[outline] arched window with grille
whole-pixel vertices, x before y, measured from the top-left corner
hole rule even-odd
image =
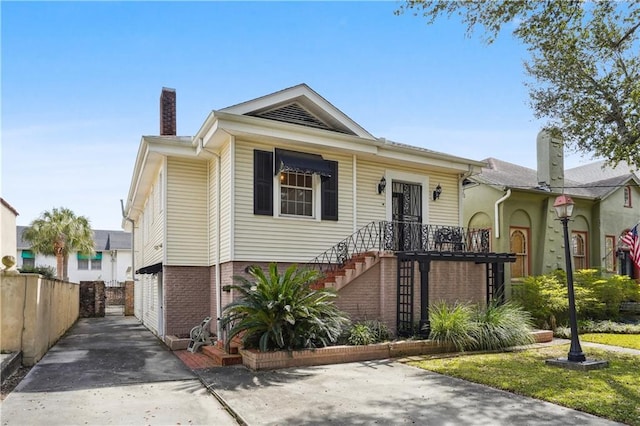
[[[510,251],[516,255],[516,261],[511,264],[511,278],[522,278],[529,275],[528,241],[529,229],[527,228],[510,228]]]
[[[586,247],[587,239],[587,235],[585,232],[573,231],[572,234],[572,249],[574,265],[574,270],[584,269],[588,268],[587,253]]]

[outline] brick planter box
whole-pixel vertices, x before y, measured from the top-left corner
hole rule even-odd
[[[252,349],[239,349],[244,365],[253,370],[277,369],[282,368],[311,366],[373,360],[442,353],[455,352],[455,348],[451,345],[441,345],[434,341],[428,340],[409,340],[407,341],[395,341],[362,346],[333,346],[322,348],[293,351],[284,351],[262,352]],[[553,333],[548,330],[537,330],[532,333],[536,343],[548,342],[553,339]]]

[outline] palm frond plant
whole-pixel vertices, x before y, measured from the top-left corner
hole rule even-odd
[[[235,336],[241,335],[243,345],[247,348],[257,348],[261,351],[278,350],[289,350],[327,346],[336,342],[348,321],[347,317],[334,304],[336,293],[329,289],[314,290],[308,285],[319,278],[319,272],[299,268],[295,265],[290,266],[282,275],[278,271],[277,264],[271,263],[266,274],[259,266],[252,266],[247,270],[253,280],[238,276],[234,277],[235,284],[230,287],[239,293],[240,297],[225,307],[222,314],[222,327],[230,327],[226,342],[227,347]]]
[[[70,209],[62,207],[43,212],[40,217],[32,221],[30,225],[25,230],[22,236],[24,240],[30,243],[30,249],[37,253],[56,256],[56,271],[58,279],[68,279],[68,261],[70,252],[77,251],[84,255],[93,255],[95,245],[89,219],[83,216],[78,216]]]

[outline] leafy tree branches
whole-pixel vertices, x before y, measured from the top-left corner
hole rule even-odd
[[[546,128],[563,138],[570,148],[601,157],[614,166],[622,160],[640,170],[640,20],[640,1],[617,2],[608,0],[588,2],[576,0],[560,0],[470,1],[409,0],[404,2],[396,14],[411,10],[415,15],[424,17],[430,24],[442,17],[459,17],[466,26],[468,37],[476,30],[480,30],[486,43],[491,45],[505,28],[514,28],[513,35],[525,44],[531,56],[525,64],[525,71],[531,79],[525,83],[529,90],[530,101],[535,117],[547,120]]]

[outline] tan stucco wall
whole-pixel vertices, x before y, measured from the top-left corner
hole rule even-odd
[[[77,320],[79,313],[79,285],[72,283],[45,279],[36,274],[15,274],[2,272],[0,276],[0,319],[1,323],[0,348],[3,352],[12,352],[23,351],[23,365],[32,365],[39,361],[47,351]]]

